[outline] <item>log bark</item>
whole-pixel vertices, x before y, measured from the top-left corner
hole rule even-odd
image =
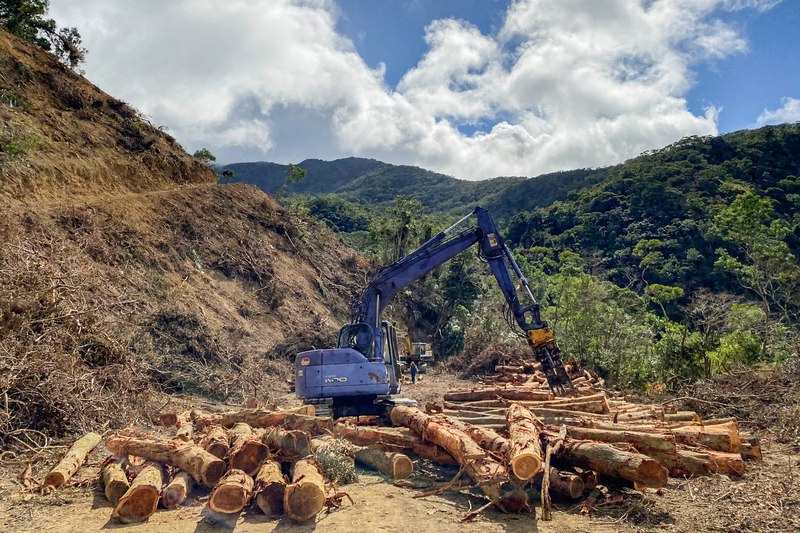
[[[249,476],[254,476],[259,470],[262,461],[268,457],[269,451],[267,447],[262,443],[260,435],[253,431],[253,430],[247,423],[237,423],[230,431],[231,441],[232,445],[228,461],[230,469],[240,470]]]
[[[254,482],[252,477],[243,471],[236,469],[232,469],[226,473],[213,490],[209,499],[209,507],[216,512],[229,514],[241,512],[250,501],[253,495]]]
[[[715,473],[724,473],[739,476],[743,475],[744,471],[744,463],[740,454],[718,452],[709,450],[706,451],[678,449],[678,463],[665,465],[670,469],[670,474],[676,477],[708,475]]]
[[[738,428],[738,423],[734,421],[719,425],[689,426],[671,429],[678,443],[693,446],[702,446],[711,450],[719,451],[729,453],[738,453],[741,443],[741,439]]]
[[[199,446],[220,459],[225,459],[229,453],[230,447],[230,436],[228,430],[221,426],[209,426],[199,441]]]
[[[312,436],[321,435],[327,435],[332,434],[334,425],[331,417],[322,417],[308,416],[300,414],[288,413],[285,417],[283,423],[283,427],[290,430],[300,430],[305,431]]]
[[[424,442],[404,428],[391,428],[359,427],[342,424],[337,424],[334,431],[335,436],[345,439],[357,445],[376,447],[389,452],[409,452],[439,464],[450,465],[458,465],[457,461],[448,453],[437,445]]]
[[[666,412],[665,415],[664,420],[668,422],[685,421],[692,422],[701,423],[701,420],[697,413],[693,411],[680,411],[672,414]]]
[[[165,508],[170,509],[174,509],[181,505],[194,488],[194,480],[189,474],[183,471],[178,471],[163,492],[161,500]]]
[[[536,475],[541,469],[543,456],[540,437],[540,433],[543,428],[540,422],[524,407],[518,404],[514,404],[508,408],[507,419],[509,429],[510,445],[508,457],[511,469],[515,476],[521,480],[526,481]]]
[[[266,516],[278,516],[284,513],[283,503],[286,486],[285,478],[281,470],[281,465],[276,461],[269,460],[265,461],[255,479],[255,497],[257,505]]]
[[[166,472],[161,464],[149,460],[144,466],[131,484],[129,489],[119,500],[112,513],[111,517],[125,523],[143,522],[155,513],[158,503],[162,488],[167,478]]]
[[[115,506],[121,497],[126,493],[130,486],[124,467],[126,459],[115,456],[109,456],[102,468],[101,473],[101,477],[104,487],[104,493],[107,499]]]
[[[284,512],[298,522],[303,522],[316,516],[323,508],[325,501],[325,495],[324,480],[317,467],[311,459],[301,459],[294,464],[292,470],[292,483],[286,487],[284,495]]]
[[[102,438],[98,433],[88,433],[76,441],[61,460],[46,477],[44,482],[44,486],[50,486],[58,488],[68,481],[79,469],[86,459],[88,455],[100,442]]]
[[[649,433],[629,431],[615,431],[573,427],[567,429],[567,434],[572,438],[578,440],[589,440],[610,443],[629,443],[639,452],[650,457],[657,459],[677,460],[677,450],[675,437],[671,434],[661,433]]]
[[[481,489],[498,508],[505,512],[519,512],[527,503],[527,495],[511,484],[504,467],[492,459],[466,434],[450,425],[446,416],[442,415],[428,416],[415,407],[398,406],[391,410],[391,419],[394,424],[408,427],[426,440],[442,446],[455,458],[467,474]]]
[[[568,441],[563,445],[563,456],[569,460],[574,461],[587,466],[598,473],[618,477],[642,484],[648,487],[659,488],[665,486],[668,480],[669,471],[656,460],[641,454],[622,450],[610,444],[587,441]]]
[[[187,472],[198,482],[210,488],[214,486],[226,471],[226,463],[197,446],[177,441],[165,441],[149,438],[124,437],[119,435],[110,437],[106,440],[105,447],[112,453],[117,455],[128,454],[159,462],[176,467]]]
[[[500,459],[505,461],[511,449],[511,445],[510,441],[493,430],[479,425],[474,425],[452,417],[447,420],[455,427],[468,435],[483,449],[490,452]]]
[[[549,486],[550,490],[558,493],[570,498],[575,499],[579,498],[583,493],[585,489],[585,485],[583,479],[579,476],[572,473],[560,471],[553,467],[550,467]]]
[[[332,419],[325,417],[316,417],[303,414],[309,412],[308,407],[314,406],[303,406],[302,408],[279,411],[272,411],[261,409],[245,409],[231,412],[210,414],[199,414],[194,417],[194,422],[200,430],[212,425],[217,425],[230,428],[239,423],[245,423],[252,427],[264,428],[278,426],[285,426],[289,429],[302,429],[307,431],[318,430],[332,429]]]
[[[262,443],[271,449],[288,454],[303,456],[310,454],[310,438],[307,433],[299,430],[286,430],[282,428],[267,428],[262,437]]]
[[[444,401],[470,401],[493,400],[500,398],[519,401],[534,401],[551,400],[552,394],[548,391],[536,390],[529,387],[498,387],[494,388],[461,391],[459,390],[450,391],[444,394]]]
[[[414,467],[413,463],[406,454],[391,452],[386,452],[378,449],[366,448],[360,448],[353,453],[356,461],[387,475],[391,476],[395,479],[406,479],[413,473]]]

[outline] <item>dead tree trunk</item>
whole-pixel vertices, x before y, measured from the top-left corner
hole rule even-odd
[[[183,471],[178,471],[162,494],[162,503],[166,509],[174,509],[181,505],[192,490],[194,486],[194,480],[189,474]]]
[[[143,522],[155,513],[158,503],[162,488],[167,478],[165,470],[161,464],[150,461],[145,464],[131,484],[129,489],[119,500],[111,516],[123,523]]]
[[[301,522],[308,520],[316,516],[323,508],[325,501],[325,493],[324,480],[313,460],[301,459],[294,464],[292,470],[292,483],[286,487],[284,495],[284,512],[296,521]]]
[[[242,470],[232,469],[226,473],[213,490],[209,499],[209,507],[217,512],[229,514],[241,512],[250,501],[253,494],[254,483],[253,478]]]
[[[176,441],[162,441],[150,438],[139,438],[119,436],[112,436],[106,440],[105,447],[112,453],[117,455],[128,454],[159,462],[176,467],[187,472],[198,482],[210,488],[218,482],[226,470],[225,462],[207,452],[198,446]]]
[[[498,508],[505,512],[519,512],[527,503],[527,495],[522,491],[511,484],[503,466],[487,456],[485,451],[466,434],[450,425],[445,415],[428,416],[415,407],[397,406],[391,411],[391,419],[394,424],[408,427],[426,440],[438,444],[448,451],[458,462],[467,474],[481,489]]]
[[[255,491],[256,503],[265,515],[272,516],[282,515],[284,512],[283,503],[286,486],[285,476],[282,473],[280,463],[270,460],[265,461],[255,479]]]
[[[263,460],[267,458],[269,454],[269,450],[261,441],[260,435],[256,434],[250,426],[245,423],[237,423],[230,431],[232,446],[228,460],[230,468],[243,471],[249,476],[254,476],[258,471]]]
[[[74,443],[60,462],[56,466],[46,477],[44,482],[44,486],[60,487],[74,475],[85,461],[89,453],[98,445],[102,438],[98,433],[88,433]]]
[[[125,459],[115,456],[109,456],[102,467],[101,476],[103,482],[105,497],[115,506],[121,497],[126,493],[130,486],[124,467]]]
[[[508,408],[507,419],[509,429],[510,443],[509,464],[515,476],[521,480],[526,481],[538,473],[542,466],[542,451],[540,433],[543,429],[541,424],[524,406],[514,404]]]

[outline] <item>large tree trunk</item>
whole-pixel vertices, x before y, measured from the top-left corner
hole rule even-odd
[[[115,456],[109,456],[102,467],[101,476],[103,482],[105,497],[115,506],[121,497],[126,493],[130,486],[124,467],[125,459]]]
[[[511,484],[503,466],[487,456],[486,452],[466,434],[452,426],[445,415],[428,416],[415,407],[398,406],[391,410],[391,419],[394,424],[408,427],[424,439],[442,446],[457,460],[467,474],[498,507],[505,512],[519,512],[527,503],[527,495]]]
[[[281,470],[281,465],[276,461],[269,460],[265,461],[255,479],[255,487],[256,503],[265,515],[270,516],[282,515],[284,512],[283,503],[286,486],[285,478]]]
[[[414,467],[413,462],[404,454],[369,448],[360,448],[353,453],[356,461],[387,475],[391,476],[395,479],[403,479],[407,478],[413,473]]]
[[[642,454],[624,451],[609,444],[586,441],[568,441],[563,444],[563,455],[567,460],[574,461],[587,466],[598,473],[629,480],[649,487],[658,488],[665,486],[668,480],[669,474],[668,470],[657,461]]]
[[[194,487],[194,480],[189,474],[183,471],[178,471],[173,478],[162,494],[162,503],[166,509],[174,509],[181,505],[185,500]]]
[[[212,492],[209,501],[209,507],[216,512],[229,514],[241,512],[250,501],[252,497],[254,484],[253,478],[242,470],[232,469],[222,478]]]
[[[197,446],[176,441],[162,441],[150,438],[142,438],[118,436],[109,437],[106,441],[105,446],[111,453],[118,455],[127,454],[141,457],[176,467],[187,472],[198,482],[210,488],[214,486],[226,471],[226,463]]]
[[[339,438],[343,438],[357,445],[377,447],[385,451],[396,452],[403,451],[415,454],[439,464],[452,465],[458,465],[457,461],[447,452],[435,444],[424,442],[414,435],[406,428],[388,428],[366,427],[337,424],[334,433]]]
[[[102,438],[98,433],[88,433],[74,443],[63,458],[51,472],[45,477],[44,486],[60,487],[74,475],[85,461],[88,455],[100,442]]]
[[[237,423],[230,431],[232,446],[228,460],[230,468],[243,471],[249,476],[254,476],[258,471],[263,460],[267,458],[269,454],[269,450],[261,441],[261,436],[254,432],[252,428],[245,423]]]
[[[509,429],[510,443],[509,464],[514,475],[521,480],[526,481],[538,473],[541,469],[543,456],[540,435],[543,428],[540,422],[524,407],[518,404],[514,404],[508,408],[507,419]]]
[[[303,522],[316,516],[323,508],[325,501],[325,493],[324,480],[317,467],[311,459],[301,459],[294,464],[292,470],[292,483],[286,487],[284,495],[284,512],[296,521]]]
[[[299,430],[287,430],[280,428],[267,428],[262,437],[262,443],[269,447],[270,449],[275,450],[284,454],[304,456],[310,454],[310,437],[306,432]]]
[[[292,430],[300,430],[305,431],[312,436],[321,435],[327,435],[332,434],[334,427],[332,418],[328,417],[322,417],[308,416],[300,414],[293,414],[291,413],[286,415],[282,425],[287,429]]]
[[[200,446],[213,455],[221,459],[225,459],[229,453],[230,445],[230,436],[228,430],[221,426],[211,426],[207,427],[199,442]]]
[[[143,522],[155,513],[162,488],[167,478],[166,472],[161,464],[149,460],[144,466],[131,484],[129,489],[119,500],[112,513],[111,517],[123,523]]]
[[[650,433],[627,431],[615,431],[572,427],[567,429],[567,434],[572,438],[578,440],[587,440],[610,443],[627,443],[632,445],[638,452],[658,460],[663,459],[675,461],[677,457],[677,449],[674,435],[663,433]]]

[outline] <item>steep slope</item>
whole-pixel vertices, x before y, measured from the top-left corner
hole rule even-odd
[[[3,151],[0,155],[3,206],[0,212],[0,398],[4,398],[0,427],[0,443],[69,432],[120,426],[149,419],[155,409],[171,400],[163,393],[186,393],[235,402],[253,395],[265,402],[287,394],[283,381],[298,350],[333,344],[338,326],[349,317],[349,308],[363,284],[369,265],[323,225],[289,213],[256,187],[242,184],[216,185],[213,171],[187,154],[164,133],[146,124],[137,113],[58,65],[50,56],[0,31],[3,95],[13,90],[14,105],[1,103]],[[68,107],[58,98],[69,93],[88,102],[87,119],[75,99]],[[128,134],[133,128],[148,135],[143,139]],[[39,142],[22,145],[32,137]]]

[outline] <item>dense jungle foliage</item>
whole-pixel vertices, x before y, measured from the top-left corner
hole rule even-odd
[[[386,265],[403,256],[476,204],[488,207],[499,223],[566,355],[601,373],[612,383],[623,387],[675,386],[742,366],[782,362],[800,355],[797,321],[800,308],[800,268],[797,255],[800,231],[800,124],[767,127],[715,137],[691,137],[610,168],[558,173],[531,179],[501,178],[473,184],[412,168],[380,164],[346,183],[337,174],[335,194],[329,188],[316,195],[308,194],[325,178],[310,171],[304,194],[287,197],[295,210],[324,221],[352,245]],[[474,251],[468,251],[425,278],[395,301],[392,317],[431,337],[441,357],[472,358],[491,342],[516,342],[519,336],[503,321],[503,298],[489,270]],[[347,160],[351,167],[366,160]]]

